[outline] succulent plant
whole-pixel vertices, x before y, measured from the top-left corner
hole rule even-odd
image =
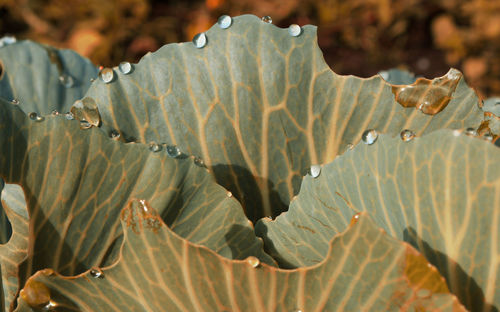
[[[99,69],[77,54],[27,41],[4,40],[0,49],[0,165],[2,209],[0,239],[1,300],[4,311],[269,311],[454,310],[496,311],[500,306],[499,234],[500,214],[500,153],[496,145],[500,113],[494,99],[482,103],[457,70],[431,80],[392,70],[367,79],[336,75],[326,64],[317,43],[315,27],[293,25],[284,30],[249,14],[234,18],[223,16],[215,26],[186,43],[170,44],[144,56],[138,64],[123,62],[118,67]]]

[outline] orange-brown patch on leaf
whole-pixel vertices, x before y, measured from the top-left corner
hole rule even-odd
[[[412,247],[408,244],[405,251],[406,257],[404,268],[404,275],[408,282],[409,286],[413,288],[416,292],[421,289],[426,289],[434,293],[449,293],[449,290],[444,279],[434,267],[430,265],[426,258]]]
[[[434,115],[443,110],[449,103],[460,79],[462,78],[462,74],[457,69],[450,69],[450,71],[444,76],[431,80],[423,78],[418,78],[413,84],[407,85],[392,85],[392,91],[397,102],[404,107],[414,107],[420,110],[425,114]]]
[[[50,300],[50,290],[46,285],[31,278],[27,282],[23,289],[20,291],[20,295],[23,300],[32,307],[39,308],[46,306]]]

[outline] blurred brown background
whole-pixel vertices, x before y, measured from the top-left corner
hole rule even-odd
[[[124,60],[136,62],[147,52],[156,50],[164,44],[191,40],[196,33],[207,30],[223,14],[234,16],[249,13],[259,16],[270,15],[277,26],[286,27],[293,22],[300,25],[313,24],[319,27],[319,44],[331,68],[338,73],[368,77],[382,70],[394,67],[402,67],[429,78],[444,75],[451,65],[463,71],[469,84],[483,96],[500,95],[500,1],[474,0],[447,0],[439,1],[407,0],[403,1],[387,0],[203,0],[195,1],[109,0],[0,0],[0,35],[7,34],[15,35],[19,39],[31,39],[63,48],[71,48],[88,57],[97,65],[113,66]]]

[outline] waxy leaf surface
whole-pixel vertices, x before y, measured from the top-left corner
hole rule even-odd
[[[165,151],[153,152],[145,144],[126,144],[113,140],[97,129],[81,130],[77,120],[67,120],[62,116],[48,116],[42,121],[31,120],[16,106],[0,100],[0,177],[7,182],[21,185],[26,197],[27,213],[29,217],[29,233],[19,234],[21,238],[28,241],[28,253],[21,266],[18,258],[2,252],[3,260],[10,261],[7,268],[2,265],[2,282],[5,289],[15,282],[11,279],[18,277],[18,287],[37,270],[49,268],[66,275],[78,274],[93,266],[108,265],[116,259],[123,238],[119,215],[122,208],[131,198],[146,199],[158,211],[165,222],[182,237],[203,245],[226,257],[240,259],[252,255],[271,265],[275,262],[262,251],[262,241],[254,236],[253,227],[246,217],[240,205],[226,190],[216,183],[206,169],[195,165],[192,158],[187,157],[175,159],[168,156]],[[0,248],[25,250],[24,242],[9,242]],[[18,221],[14,218],[12,240],[17,237],[17,231],[25,231],[24,227],[17,229]],[[10,297],[5,300],[8,306],[14,298]],[[10,212],[16,219],[19,212]]]
[[[365,130],[369,128],[394,135],[405,128],[412,128],[418,135],[442,128],[460,128],[479,125],[482,115],[475,93],[459,77],[449,103],[441,112],[433,116],[424,114],[415,108],[405,108],[396,101],[390,85],[378,76],[367,79],[337,75],[328,67],[317,44],[316,27],[304,26],[300,35],[295,37],[289,35],[288,30],[263,22],[255,16],[246,15],[234,18],[231,26],[225,30],[215,25],[206,32],[207,45],[197,49],[192,42],[166,45],[157,51],[143,57],[130,74],[124,74],[115,69],[114,80],[109,84],[97,79],[86,95],[96,100],[105,127],[117,129],[129,140],[164,142],[178,145],[184,152],[201,157],[215,176],[218,182],[233,192],[241,202],[251,220],[264,216],[275,216],[286,209],[291,198],[298,193],[302,177],[310,165],[329,162],[344,151],[349,143],[356,144]],[[418,103],[437,102],[442,98],[430,96],[434,87],[419,86],[411,101]]]
[[[101,269],[98,277],[90,271],[76,277],[61,277],[49,270],[41,271],[30,279],[30,285],[37,285],[46,293],[50,292],[49,304],[70,311],[292,311],[389,311],[397,310],[465,311],[454,295],[450,295],[443,279],[412,246],[392,238],[379,229],[367,215],[361,215],[355,225],[333,239],[326,259],[317,266],[288,271],[247,260],[237,261],[223,258],[204,247],[197,246],[178,236],[162,223],[154,212],[144,213],[139,202],[132,202],[122,211],[122,224],[125,234],[124,244],[118,262],[110,267]],[[29,307],[28,302],[20,299],[20,307]]]
[[[284,267],[308,266],[322,261],[328,252],[329,240],[347,227],[354,212],[368,211],[378,226],[382,227],[392,236],[410,243],[422,253],[441,273],[446,279],[450,289],[467,308],[476,311],[493,311],[500,306],[500,269],[499,265],[500,251],[500,162],[500,149],[490,142],[455,131],[441,130],[407,142],[386,135],[379,137],[374,145],[361,144],[322,167],[320,176],[316,178],[305,177],[300,193],[290,206],[290,210],[273,221],[263,220],[256,225],[256,233],[264,238],[267,250]]]

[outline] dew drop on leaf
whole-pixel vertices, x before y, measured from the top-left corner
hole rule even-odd
[[[99,72],[99,76],[101,80],[105,83],[111,83],[114,77],[114,71],[110,68],[104,68]]]
[[[133,68],[131,63],[127,62],[121,62],[118,67],[119,67],[119,70],[124,74],[129,74],[131,73]]]
[[[42,308],[43,311],[55,311],[57,306],[57,305],[54,301],[50,300],[49,303]]]
[[[4,37],[0,38],[0,47],[6,46],[15,43],[17,41],[16,37],[7,35],[8,36],[2,36]]]
[[[65,118],[68,120],[74,120],[74,117],[72,113],[70,112],[69,112],[65,114]]]
[[[273,22],[271,16],[263,16],[261,19],[263,22],[271,24]]]
[[[200,33],[196,35],[195,35],[192,41],[195,47],[198,48],[203,48],[207,43],[207,38],[205,34],[206,33]]]
[[[59,80],[62,85],[66,88],[70,88],[74,86],[74,80],[72,76],[65,74],[63,74],[59,76]]]
[[[181,151],[180,150],[177,146],[173,145],[167,145],[166,150],[168,156],[175,158],[180,156],[181,155]]]
[[[11,100],[11,103],[14,105],[19,105],[19,103],[20,103],[18,99],[15,99]]]
[[[75,101],[70,110],[74,118],[81,121],[85,121],[92,125],[97,127],[100,125],[101,119],[99,111],[96,103],[94,99],[90,97],[86,97],[81,100]]]
[[[86,130],[87,129],[91,128],[92,126],[88,121],[82,120],[84,121],[80,121],[80,129]]]
[[[115,130],[111,130],[110,133],[110,137],[115,140],[118,140],[120,138],[120,134],[119,132]]]
[[[321,166],[319,165],[312,165],[309,170],[309,174],[314,178],[316,178],[320,175],[321,171]]]
[[[223,16],[220,16],[217,22],[220,28],[225,29],[229,28],[230,27],[232,23],[232,19],[230,16],[226,15],[221,15]]]
[[[227,197],[230,198],[233,196],[231,192],[229,190],[226,194]]]
[[[254,256],[250,256],[248,257],[244,260],[254,268],[256,268],[260,266],[260,260]]]
[[[404,142],[406,142],[410,141],[415,137],[415,133],[412,131],[408,129],[406,129],[402,131],[401,130],[400,137]]]
[[[291,36],[295,37],[299,36],[302,32],[302,29],[299,25],[295,24],[291,24],[288,28],[288,32]]]
[[[21,297],[29,306],[37,308],[41,308],[49,304],[50,300],[50,291],[48,287],[44,284],[40,282],[36,281],[32,279],[29,279],[24,287],[20,292]]]
[[[35,112],[31,112],[29,115],[29,117],[31,120],[38,121],[43,121],[44,119],[44,117],[40,116]]]
[[[474,128],[470,127],[466,129],[465,134],[469,136],[475,136],[477,135],[477,131]]]
[[[389,72],[387,71],[382,71],[378,72],[378,75],[382,77],[382,79],[386,80],[386,82],[389,78]]]
[[[100,278],[100,279],[104,278],[104,274],[100,268],[92,268],[90,271],[90,275],[95,278]]]
[[[378,138],[378,134],[376,130],[372,129],[367,129],[369,130],[364,131],[362,135],[362,141],[366,144],[370,145],[374,143],[377,139]]]
[[[492,134],[488,132],[487,134],[486,132],[483,136],[483,140],[484,139],[488,141],[492,141],[493,140],[493,136]]]
[[[153,152],[157,152],[161,151],[162,148],[161,145],[158,144],[154,142],[150,142],[149,145],[149,149]]]
[[[200,167],[205,167],[205,163],[204,163],[203,159],[202,159],[199,157],[194,157],[194,164]]]

